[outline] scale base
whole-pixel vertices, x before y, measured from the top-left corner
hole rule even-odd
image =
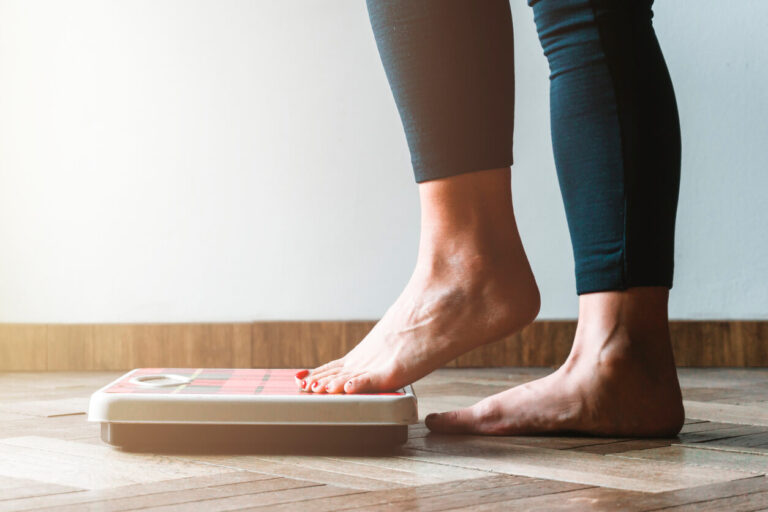
[[[182,424],[117,423],[101,422],[101,440],[126,451],[186,453],[322,453],[343,453],[366,454],[395,451],[408,440],[408,425],[293,425],[289,424],[269,425]]]

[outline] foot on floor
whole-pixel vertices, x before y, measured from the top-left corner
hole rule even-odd
[[[500,435],[527,435],[545,433],[577,433],[605,436],[628,437],[669,437],[678,434],[684,420],[682,399],[669,340],[665,318],[658,326],[649,321],[636,330],[621,324],[611,326],[580,324],[570,356],[560,368],[550,375],[491,396],[468,408],[426,416],[426,425],[434,432]]]

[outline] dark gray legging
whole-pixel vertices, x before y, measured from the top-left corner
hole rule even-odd
[[[550,66],[550,105],[554,154],[576,262],[577,290],[578,294],[642,286],[672,286],[674,231],[680,174],[680,130],[672,84],[652,26],[651,0],[528,0],[534,11],[539,38]],[[514,76],[512,19],[508,0],[366,0],[379,52],[404,126],[417,182],[511,165],[514,116]]]

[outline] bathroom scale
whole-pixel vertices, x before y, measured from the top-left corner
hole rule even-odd
[[[398,446],[406,441],[408,425],[418,422],[417,401],[411,385],[389,393],[355,394],[319,394],[300,391],[294,377],[299,369],[148,368],[139,368],[129,372],[94,393],[90,399],[88,421],[101,423],[101,439],[106,443],[128,450],[166,450],[203,451],[222,449],[240,451],[333,451],[338,450],[367,451]]]

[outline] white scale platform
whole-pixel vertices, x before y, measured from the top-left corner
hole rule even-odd
[[[418,422],[417,401],[411,386],[389,393],[365,394],[322,394],[302,392],[295,383],[295,369],[147,368],[139,368],[128,373],[92,394],[87,420],[101,423],[101,436],[105,442],[128,450],[151,451],[257,451],[273,452],[350,450],[367,452],[396,447],[406,441],[408,425]]]

